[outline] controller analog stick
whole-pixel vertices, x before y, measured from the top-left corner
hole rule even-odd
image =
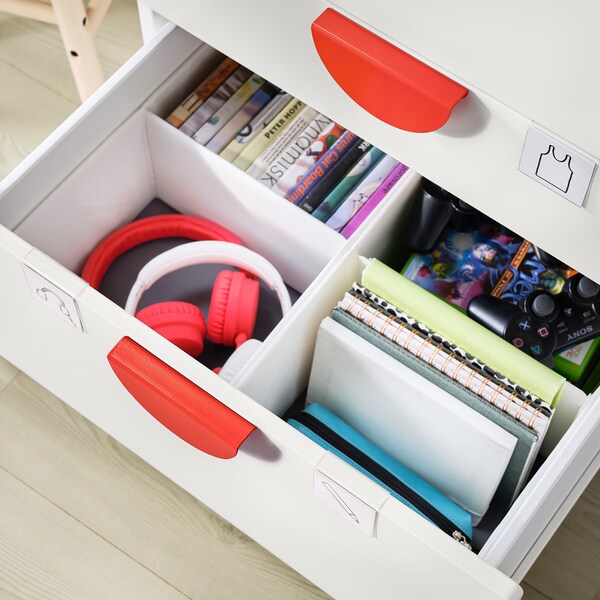
[[[556,308],[556,303],[554,299],[550,295],[546,294],[541,294],[534,298],[531,304],[530,308],[533,315],[541,319],[546,319],[552,315]]]
[[[586,277],[582,277],[577,283],[576,290],[580,297],[586,300],[592,299],[594,297],[600,292],[600,286],[591,280]]]

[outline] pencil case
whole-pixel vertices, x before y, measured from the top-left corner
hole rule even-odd
[[[298,414],[288,420],[290,425],[314,441],[320,446],[336,455],[380,485],[401,502],[422,516],[461,543],[470,548],[472,536],[471,515],[422,478],[390,456],[329,410],[318,403],[313,403]]]

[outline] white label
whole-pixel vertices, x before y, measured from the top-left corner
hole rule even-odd
[[[560,353],[560,356],[571,362],[576,365],[581,366],[581,365],[586,357],[588,352],[592,346],[593,340],[587,341],[572,347]]]
[[[519,166],[519,170],[536,181],[579,206],[583,206],[596,168],[596,163],[563,143],[532,126],[527,133]]]
[[[44,277],[27,265],[24,265],[24,271],[30,290],[32,297],[72,326],[82,332],[84,331],[82,322],[79,313],[75,299],[66,292],[49,281]]]
[[[318,471],[314,471],[313,488],[314,496],[347,521],[358,528],[370,537],[374,535],[375,522],[377,514],[376,510],[366,504],[350,492],[328,477]]]

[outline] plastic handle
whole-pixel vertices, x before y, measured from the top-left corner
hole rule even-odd
[[[371,114],[386,123],[404,130],[419,133],[435,131],[446,123],[454,106],[467,95],[468,90],[459,84],[328,7],[312,24],[312,37],[318,53],[327,70],[344,91],[356,102]]]
[[[124,336],[108,354],[108,361],[120,381],[145,410],[177,436],[198,449],[217,458],[229,459],[235,456],[240,446],[256,427],[176,371],[131,339]]]

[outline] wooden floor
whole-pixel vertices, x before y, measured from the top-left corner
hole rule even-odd
[[[162,599],[315,599],[327,596],[35,383],[0,358],[0,600]],[[0,15],[0,179],[78,106],[78,98],[57,31],[52,26]],[[600,475],[595,478],[527,576],[523,585],[526,600],[600,600]],[[115,0],[96,41],[107,76],[115,71],[141,44],[134,0]]]

